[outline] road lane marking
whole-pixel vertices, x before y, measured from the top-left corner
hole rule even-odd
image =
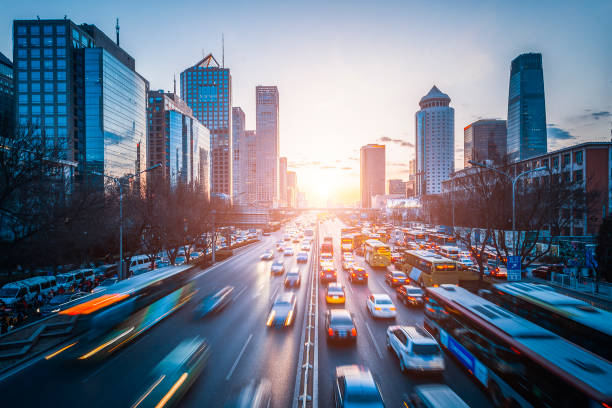
[[[236,298],[239,298],[242,293],[247,289],[246,285],[245,288],[244,286],[236,296]]]
[[[381,360],[383,359],[383,356],[379,347],[375,339],[372,331],[368,323],[366,321],[365,323],[366,327],[370,335],[372,341]]]
[[[274,299],[276,294],[278,291],[280,287],[280,286],[281,285],[277,286],[272,295],[270,298],[270,300]]]
[[[239,354],[229,372],[225,379],[227,382],[230,379],[243,354],[247,347],[253,336],[252,332],[248,338],[241,350]]]

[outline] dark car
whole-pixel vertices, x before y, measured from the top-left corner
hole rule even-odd
[[[271,308],[266,324],[269,327],[284,327],[289,326],[292,324],[295,317],[296,309],[296,297],[294,293],[290,292],[285,292],[278,295]]]
[[[321,283],[336,282],[337,280],[337,275],[336,271],[333,267],[327,266],[326,266],[321,270],[320,279]]]
[[[391,287],[395,287],[403,285],[407,283],[408,279],[405,273],[401,272],[394,271],[392,272],[388,272],[385,276],[385,281],[387,285]]]
[[[325,326],[328,341],[344,341],[355,342],[357,338],[357,332],[352,315],[345,309],[330,309],[326,311]]]
[[[357,266],[353,266],[349,272],[349,279],[351,283],[366,283],[367,285],[368,279],[368,274],[364,268],[362,267]]]
[[[283,261],[279,260],[275,260],[271,265],[270,269],[272,274],[276,275],[280,274],[283,274],[285,271],[284,265]]]
[[[298,268],[294,268],[287,272],[284,283],[285,287],[293,287],[291,286],[299,287],[301,282],[300,273]]]
[[[377,385],[368,369],[355,365],[349,366],[340,366],[336,368],[333,390],[333,398],[334,406],[338,408],[348,408],[352,407],[367,408],[384,408],[384,403]]]
[[[234,287],[230,286],[226,286],[219,291],[210,294],[205,297],[200,304],[195,310],[196,315],[201,318],[209,314],[221,311],[231,300]]]
[[[69,293],[57,295],[50,299],[48,303],[39,308],[39,312],[44,316],[56,313],[62,310],[67,306],[72,305],[74,301],[88,294],[84,292],[75,292],[73,293]]]
[[[397,293],[397,297],[404,305],[409,306],[407,305],[419,306],[423,305],[423,296],[424,294],[422,289],[416,286],[407,285],[403,285],[396,289]]]

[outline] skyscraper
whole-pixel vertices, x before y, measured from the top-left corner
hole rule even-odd
[[[0,53],[0,137],[7,136],[13,132],[14,118],[14,105],[15,100],[13,82],[13,64],[7,57]]]
[[[240,153],[244,154],[241,145],[245,129],[245,114],[241,107],[232,107],[232,132],[233,164],[232,177],[233,181],[233,195],[235,203],[241,204],[245,201],[243,168],[244,166],[243,160]]]
[[[419,103],[421,109],[415,113],[416,141],[415,145],[416,161],[416,195],[438,194],[442,192],[441,182],[449,177],[454,170],[454,109],[448,106],[451,100],[448,95],[441,92],[437,87],[433,86],[427,95],[423,96]]]
[[[211,194],[217,195],[221,194],[231,198],[233,192],[232,165],[232,92],[231,76],[229,68],[221,67],[211,53],[193,66],[186,69],[180,74],[181,96],[192,109],[195,117],[211,132]]]
[[[287,205],[287,157],[280,157],[279,160],[279,207],[286,207]]]
[[[464,167],[470,167],[469,160],[483,163],[487,160],[491,160],[495,165],[501,165],[506,154],[506,120],[484,119],[472,123],[464,128]]]
[[[544,86],[542,63],[542,55],[538,53],[519,54],[512,62],[510,75],[508,105],[507,130],[507,151],[510,161],[517,161],[547,153],[547,139]]]
[[[279,196],[279,166],[278,162],[279,156],[279,94],[276,86],[256,86],[256,124],[257,146],[257,170],[256,174],[257,192],[257,200],[260,205],[267,207],[273,207],[278,206]]]
[[[54,138],[60,146],[65,146],[65,159],[77,162],[79,172],[87,171],[87,178],[97,185],[103,186],[104,181],[101,176],[92,176],[90,172],[95,171],[118,177],[136,173],[145,169],[147,147],[146,96],[149,83],[136,72],[134,59],[95,26],[86,24],[78,25],[67,19],[57,20],[15,20],[13,28],[15,77],[17,106],[16,118],[21,126],[35,125],[43,129],[47,137]],[[146,178],[144,173],[135,179],[135,183],[144,185]]]
[[[391,195],[402,195],[404,198],[406,195],[406,182],[405,182],[400,179],[389,179],[388,182],[388,194]]]
[[[297,176],[296,172],[292,171],[287,171],[287,206],[290,208],[297,208],[298,204],[298,196],[299,194],[297,182]]]
[[[243,163],[244,165],[244,175],[245,193],[246,200],[244,201],[247,205],[254,206],[257,200],[256,180],[257,162],[257,140],[255,130],[245,130],[242,146],[242,150],[244,151],[243,158],[245,159]]]
[[[371,200],[374,195],[385,195],[385,182],[386,178],[385,167],[385,145],[369,144],[360,148],[360,182],[361,204],[361,208],[371,208]]]

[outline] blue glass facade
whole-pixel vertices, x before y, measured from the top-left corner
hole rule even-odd
[[[537,53],[521,54],[512,61],[509,88],[507,131],[507,151],[510,161],[516,161],[547,153],[547,145],[545,99],[542,64],[542,55]]]
[[[171,185],[175,186],[182,177],[183,169],[182,165],[183,159],[183,116],[181,113],[174,111],[166,111],[166,157],[167,175],[169,178]]]

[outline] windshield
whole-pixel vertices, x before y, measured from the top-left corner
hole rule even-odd
[[[392,304],[391,300],[389,299],[381,298],[383,299],[378,298],[380,299],[376,299],[375,302],[377,304],[382,304],[386,305],[388,304]]]
[[[10,298],[15,297],[18,291],[18,289],[14,288],[7,288],[3,289],[0,289],[0,298]]]
[[[418,289],[407,289],[407,294],[412,295],[421,295],[423,294],[422,290]]]
[[[351,317],[347,315],[332,315],[330,320],[331,324],[336,325],[352,325],[353,323]]]
[[[440,352],[438,346],[435,344],[414,344],[413,347],[413,353],[417,354],[426,355],[432,355],[437,354]]]
[[[344,293],[342,288],[328,288],[328,293],[333,294],[342,294]]]
[[[49,302],[50,305],[57,305],[65,303],[70,300],[70,295],[63,295],[61,296],[57,296],[51,299]]]
[[[274,261],[272,265],[275,266],[283,266],[283,263],[279,261]]]
[[[274,304],[274,306],[290,306],[290,302],[283,300],[277,300]]]
[[[298,277],[299,275],[299,273],[297,272],[288,272],[287,275],[287,277]]]
[[[112,285],[116,283],[116,280],[112,279],[108,279],[104,281],[99,285],[102,286],[108,286]]]

